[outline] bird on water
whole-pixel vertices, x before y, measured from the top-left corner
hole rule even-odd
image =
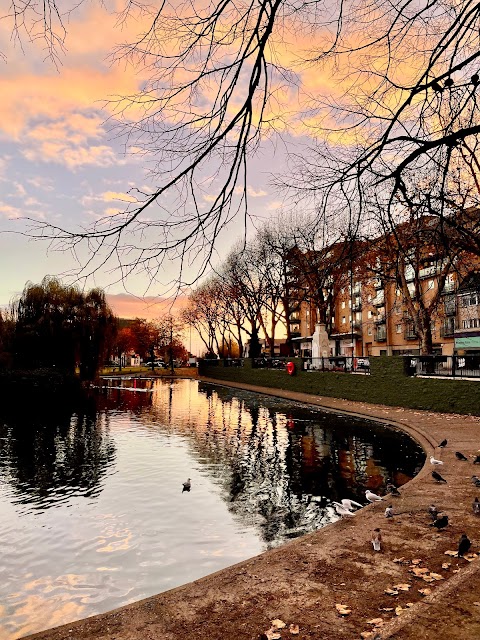
[[[184,482],[183,483],[182,493],[186,491],[190,491],[191,487],[191,479],[189,478]]]

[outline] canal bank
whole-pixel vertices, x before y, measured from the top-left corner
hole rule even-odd
[[[248,640],[259,638],[270,626],[270,620],[277,618],[299,626],[299,637],[330,640],[360,638],[362,633],[372,632],[371,638],[432,638],[479,638],[480,632],[480,582],[480,561],[468,562],[445,555],[445,551],[456,549],[460,535],[465,531],[473,542],[474,550],[479,550],[478,519],[471,512],[471,502],[478,492],[469,480],[476,468],[469,462],[457,461],[455,451],[460,450],[468,456],[478,453],[480,418],[425,412],[352,402],[292,392],[223,383],[307,403],[335,411],[344,411],[385,421],[410,433],[424,448],[428,456],[434,452],[445,461],[441,471],[448,483],[439,485],[432,480],[429,462],[416,478],[401,489],[401,497],[389,500],[396,515],[387,521],[384,516],[386,501],[367,507],[353,517],[336,523],[288,544],[194,582],[114,611],[31,636],[38,639],[74,638],[79,639],[115,638],[127,640],[148,638],[204,640],[231,637]],[[426,509],[431,502],[450,516],[450,524],[443,532],[433,528]],[[374,553],[370,541],[374,528],[380,528],[383,536],[382,553]],[[352,612],[347,616],[339,616],[336,604],[346,605]],[[450,440],[445,450],[434,449],[436,443],[446,437]],[[399,595],[387,595],[384,591],[396,585],[408,585],[396,590]],[[384,623],[372,633],[374,618]],[[287,627],[281,634],[282,638],[293,638]],[[423,589],[430,589],[430,595],[420,595]],[[434,615],[438,624],[431,624]]]

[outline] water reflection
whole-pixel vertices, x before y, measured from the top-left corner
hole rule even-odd
[[[18,412],[3,419],[0,423],[0,479],[10,485],[16,494],[15,503],[32,503],[40,508],[46,508],[74,493],[94,498],[101,491],[103,478],[115,459],[115,445],[111,436],[108,416],[103,421],[97,413],[96,403],[90,403],[73,415],[63,407],[56,411],[52,408],[48,411]]]
[[[14,411],[0,418],[0,543],[3,552],[0,570],[0,640],[6,640],[78,618],[101,612],[198,578],[337,519],[330,501],[348,497],[363,502],[366,487],[381,493],[389,479],[399,486],[408,480],[423,460],[423,452],[407,437],[371,423],[320,412],[303,405],[188,380],[124,380],[110,378],[82,408]],[[192,490],[181,493],[186,478],[191,478]]]

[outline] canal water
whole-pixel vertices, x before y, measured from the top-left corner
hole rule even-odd
[[[406,435],[371,422],[320,411],[297,403],[188,380],[108,379],[81,409],[25,407],[2,411],[0,426],[0,640],[11,639],[112,609],[198,578],[337,520],[331,501],[349,497],[365,504],[365,488],[384,494],[388,479],[399,486],[411,479],[425,461],[422,450]],[[191,479],[191,491],[181,491],[187,478]]]

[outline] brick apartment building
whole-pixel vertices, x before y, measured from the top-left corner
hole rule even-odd
[[[375,249],[362,250],[349,262],[347,257],[336,264],[336,269],[330,269],[326,282],[330,288],[328,308],[321,314],[316,297],[309,295],[308,284],[296,288],[304,291],[303,299],[298,299],[290,316],[290,326],[295,352],[310,358],[312,338],[317,322],[325,324],[329,339],[330,356],[365,356],[417,354],[422,352],[420,341],[412,313],[420,313],[418,301],[422,298],[423,308],[433,301],[428,320],[431,331],[431,349],[434,353],[444,355],[480,353],[480,258],[461,251],[448,261],[441,251],[432,251],[427,241],[415,255],[415,259],[406,260],[393,266],[383,259],[382,248],[389,244],[376,243]],[[322,300],[328,297],[325,291]]]

